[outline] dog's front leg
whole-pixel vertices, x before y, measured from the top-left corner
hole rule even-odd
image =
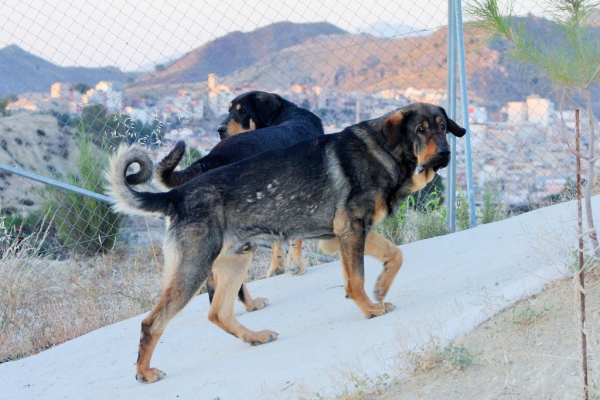
[[[303,275],[306,271],[307,268],[302,259],[302,255],[301,254],[302,250],[303,240],[299,239],[295,239],[290,242],[290,249],[288,253],[287,259],[287,263],[289,266],[289,270],[291,274],[296,275]]]
[[[382,273],[378,278],[375,288],[375,296],[377,301],[381,302],[386,295],[395,277],[399,271],[403,263],[403,255],[401,250],[391,242],[372,230],[366,235],[365,254],[374,257],[383,263],[383,269]],[[324,240],[320,240],[320,248],[324,253],[331,254],[339,251],[340,247],[339,241],[336,237],[332,239]]]
[[[364,289],[364,259],[365,237],[364,233],[357,233],[353,232],[343,237],[338,236],[340,253],[344,276],[346,280],[345,289],[348,297],[354,301],[368,319],[369,318],[380,316],[395,309],[394,304],[381,302],[374,304],[369,298]]]
[[[403,255],[401,250],[391,242],[375,232],[371,231],[367,234],[365,248],[365,253],[376,258],[383,263],[383,270],[376,283],[374,292],[377,301],[381,302],[386,295],[394,279],[401,267],[403,262]]]
[[[237,292],[245,279],[255,246],[250,244],[240,246],[233,244],[226,244],[213,264],[212,271],[216,281],[216,288],[208,315],[209,320],[227,332],[250,344],[255,345],[263,344],[276,340],[278,335],[277,333],[269,330],[265,330],[258,332],[251,331],[238,322],[234,315],[234,305]]]
[[[284,263],[285,251],[282,242],[274,242],[271,246],[271,264],[269,269],[267,273],[267,277],[271,277],[279,271],[283,272],[285,268],[285,261]]]

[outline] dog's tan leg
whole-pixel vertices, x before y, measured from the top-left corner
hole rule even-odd
[[[235,250],[235,248],[230,244],[223,247],[221,252],[213,264],[212,270],[217,282],[216,290],[213,299],[208,316],[209,320],[227,332],[250,344],[255,345],[267,343],[277,339],[277,333],[269,330],[265,330],[258,332],[251,331],[238,322],[235,318],[234,313],[234,305],[236,293],[244,281],[252,256],[253,249],[243,247],[239,250]]]
[[[303,240],[299,239],[294,239],[290,244],[290,249],[287,256],[287,262],[289,266],[289,270],[291,274],[296,275],[301,275],[305,273],[307,269],[303,261],[302,256],[302,250]]]
[[[250,294],[245,283],[241,287],[238,293],[238,297],[245,307],[248,312],[259,310],[267,306],[269,302],[268,303],[268,299],[263,298],[259,298],[253,299]]]
[[[382,273],[379,277],[375,289],[375,296],[378,301],[382,301],[386,295],[396,275],[402,266],[403,260],[402,251],[392,243],[374,231],[371,231],[367,234],[365,246],[365,254],[369,255],[379,260],[385,265]],[[329,254],[339,251],[339,242],[337,238],[320,240],[320,246],[323,251]]]
[[[263,298],[259,298],[253,299],[248,290],[244,282],[238,292],[238,298],[244,305],[247,311],[251,312],[262,309],[268,305],[268,299]],[[206,283],[208,295],[209,295],[209,302],[212,304],[213,299],[217,284],[216,280],[212,272]]]
[[[375,288],[375,298],[380,302],[384,299],[394,279],[401,267],[403,262],[403,256],[401,250],[392,243],[375,232],[371,231],[367,234],[365,246],[365,253],[383,262],[383,270],[377,281]]]
[[[285,268],[285,252],[282,243],[278,242],[273,242],[271,249],[271,265],[267,273],[267,277],[271,277],[279,270],[283,271]]]
[[[340,254],[346,282],[345,288],[348,297],[354,301],[368,319],[369,318],[380,316],[396,308],[390,303],[379,303],[375,304],[371,302],[364,289],[364,262],[362,250],[355,250],[363,248],[364,244],[360,245],[354,241],[344,241],[340,240]]]
[[[165,243],[165,274],[162,294],[160,299],[147,316],[142,322],[139,349],[137,363],[137,370],[136,379],[141,382],[153,383],[165,376],[163,372],[155,368],[149,368],[154,349],[167,324],[189,301],[198,291],[210,272],[211,260],[189,249],[198,248],[196,238],[189,234],[194,240],[189,243],[180,243],[180,246],[168,237]]]

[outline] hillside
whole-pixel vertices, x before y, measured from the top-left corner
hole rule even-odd
[[[384,38],[366,34],[352,34],[343,32],[329,24],[305,24],[279,23],[248,33],[235,32],[208,43],[174,62],[163,71],[145,75],[127,87],[136,89],[164,87],[185,83],[205,82],[209,72],[217,74],[221,83],[231,87],[246,83],[276,90],[286,89],[295,84],[320,86],[328,90],[371,92],[384,89],[404,89],[409,88],[445,90],[447,79],[447,27],[442,27],[431,34],[398,38]],[[543,78],[532,73],[530,68],[511,60],[506,54],[511,45],[500,39],[490,40],[490,36],[473,24],[466,24],[464,31],[469,96],[471,100],[486,106],[493,112],[510,101],[523,100],[532,93],[557,99],[556,94]],[[551,21],[535,17],[520,19],[526,22],[528,31],[533,36],[545,38],[548,44],[559,39]],[[600,26],[591,22],[590,34],[600,38]],[[596,109],[600,109],[600,92],[595,97]]]
[[[388,39],[365,35],[345,34],[314,38],[301,45],[285,49],[243,70],[221,79],[227,85],[237,85],[241,82],[250,82],[267,87],[288,87],[293,84],[317,85],[332,90],[371,92],[389,88],[402,89],[410,88],[446,90],[447,80],[447,28],[443,27],[427,36]],[[509,59],[506,52],[510,47],[508,43],[499,39],[489,41],[489,35],[474,25],[466,25],[464,35],[469,94],[471,99],[485,104],[493,110],[502,106],[508,101],[523,100],[533,93],[548,96],[555,95],[543,79],[531,73],[529,68]],[[526,19],[527,29],[533,35],[546,38],[548,43],[558,38],[552,31],[552,21],[531,17]],[[592,28],[591,33],[600,37],[600,29]]]
[[[162,71],[157,71],[143,75],[134,82],[128,85],[129,89],[146,85],[151,86],[165,84],[205,81],[209,73],[216,73],[221,76],[227,75],[256,63],[265,57],[288,47],[300,44],[309,39],[321,35],[341,34],[342,30],[328,23],[310,23],[300,24],[288,22],[279,22],[247,33],[236,31],[214,40],[190,52],[169,65]]]
[[[81,82],[91,85],[103,80],[118,82],[126,82],[128,78],[133,78],[133,74],[125,73],[114,67],[93,68],[75,67],[61,67],[29,53],[15,45],[10,45],[0,50],[0,97],[8,93],[23,94],[21,93],[40,91],[48,92],[52,83],[61,82],[77,83]]]

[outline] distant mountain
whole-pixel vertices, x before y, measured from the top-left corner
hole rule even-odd
[[[268,56],[288,47],[298,45],[309,39],[322,35],[340,34],[345,32],[329,23],[302,23],[280,22],[247,33],[239,32],[233,32],[209,42],[166,66],[164,70],[146,74],[127,86],[129,89],[144,86],[148,86],[206,81],[209,73],[215,73],[220,76],[225,76],[250,66]]]
[[[386,89],[405,89],[411,87],[422,89],[446,90],[447,81],[447,28],[443,27],[429,35],[397,38],[387,38],[366,34],[338,34],[316,37],[296,46],[289,47],[266,57],[245,69],[229,75],[220,77],[220,82],[233,87],[245,82],[261,85],[268,88],[287,88],[295,84],[320,86],[332,90],[371,92]],[[471,100],[484,104],[494,110],[499,108],[509,101],[525,100],[528,95],[536,94],[555,98],[556,94],[544,79],[533,72],[530,67],[518,63],[507,57],[507,51],[510,47],[509,43],[500,39],[489,41],[490,36],[472,24],[465,24],[464,35],[469,95]],[[529,34],[544,38],[549,45],[559,39],[551,21],[529,16],[525,20]],[[590,33],[600,38],[600,28],[590,27]],[[594,99],[597,103],[596,109],[600,110],[600,94],[596,94]]]
[[[77,67],[61,67],[29,53],[15,45],[10,45],[0,50],[0,96],[10,93],[18,94],[27,92],[38,91],[49,92],[51,83],[60,82],[76,83],[81,82],[91,85],[103,80],[117,82],[126,82],[128,78],[133,78],[133,74],[125,73],[114,67],[91,68]]]

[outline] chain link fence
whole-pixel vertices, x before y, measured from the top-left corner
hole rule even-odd
[[[2,4],[0,19],[0,164],[102,194],[108,154],[121,141],[146,143],[157,160],[166,155],[175,141],[184,138],[192,148],[191,161],[209,151],[218,141],[217,129],[233,97],[250,90],[273,91],[320,116],[328,134],[358,121],[374,118],[418,100],[446,106],[448,44],[447,3],[433,0],[418,3],[393,1],[357,2],[243,2],[141,1],[124,3],[104,1],[27,1]],[[0,171],[0,363],[35,352],[96,328],[148,310],[155,301],[160,287],[162,221],[114,216],[106,202],[35,181],[5,170]],[[563,103],[546,81],[506,57],[507,42],[489,39],[489,35],[466,21],[464,36],[475,199],[480,220],[492,205],[500,217],[547,205],[567,197],[574,174],[574,157],[566,144],[574,129],[573,103]],[[464,140],[457,140],[457,218],[463,217],[467,186]],[[530,16],[532,26],[544,33],[544,21]],[[268,255],[254,262],[267,264]],[[266,266],[255,274],[264,277]]]

